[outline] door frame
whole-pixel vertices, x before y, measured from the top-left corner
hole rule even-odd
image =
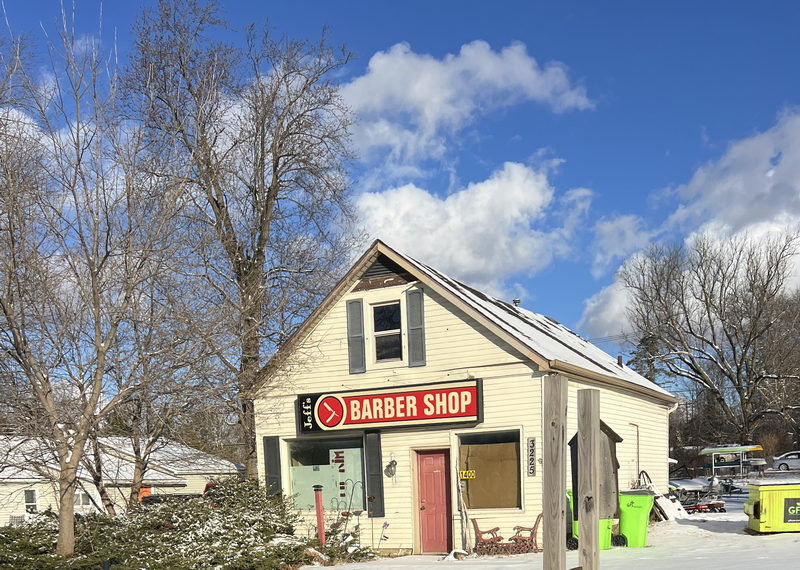
[[[446,485],[445,495],[447,506],[446,522],[449,528],[449,543],[446,552],[450,552],[454,546],[453,503],[452,449],[449,447],[436,446],[432,447],[410,448],[412,471],[412,509],[413,517],[414,553],[425,554],[435,554],[422,551],[421,525],[418,507],[420,501],[419,474],[419,455],[427,453],[440,452],[445,455],[446,465],[445,481]]]

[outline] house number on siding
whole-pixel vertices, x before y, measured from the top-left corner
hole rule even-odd
[[[527,451],[528,449],[527,460],[528,465],[527,468],[527,475],[531,477],[536,475],[536,439],[531,437],[527,439]]]

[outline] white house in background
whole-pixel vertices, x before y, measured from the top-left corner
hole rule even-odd
[[[31,515],[49,509],[58,510],[57,462],[39,442],[18,437],[5,437],[0,440],[0,525],[13,524],[24,520]],[[227,476],[241,476],[242,466],[172,441],[164,441],[151,456],[149,467],[145,474],[140,498],[152,494],[202,493],[207,482]],[[134,471],[134,455],[128,438],[101,438],[100,442],[104,481],[110,497],[118,513],[126,510]],[[87,470],[83,467],[79,471],[79,487],[75,499],[75,513],[102,511],[100,496]]]
[[[150,456],[148,477],[152,478],[152,483],[149,484],[151,493],[202,493],[207,483],[213,479],[231,476],[242,476],[245,467],[173,441],[166,440],[154,449]],[[127,465],[132,465],[135,457],[130,440],[123,437],[105,437],[100,440],[101,447],[110,455],[114,455],[121,461],[127,461]],[[180,490],[175,490],[170,480],[181,480],[182,484]],[[161,477],[164,482],[159,484]],[[145,492],[142,497],[150,493]]]
[[[532,526],[542,508],[542,419],[545,415],[544,385],[556,374],[569,378],[568,440],[577,431],[577,389],[592,388],[600,390],[601,420],[623,440],[616,444],[620,488],[627,488],[644,469],[659,488],[667,489],[668,417],[676,398],[554,320],[486,295],[376,240],[273,359],[255,397],[261,476],[266,484],[296,497],[298,508],[313,506],[312,485],[322,485],[325,509],[358,514],[362,543],[396,552],[438,553],[462,546],[462,538],[473,532],[467,518],[475,518],[482,529],[497,527],[506,539],[513,535],[513,526]]]

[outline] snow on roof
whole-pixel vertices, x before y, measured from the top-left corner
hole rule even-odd
[[[163,469],[177,475],[185,475],[198,473],[207,474],[236,474],[241,471],[242,466],[171,440],[162,440],[156,446],[150,457],[149,463],[153,469]],[[104,437],[100,439],[101,445],[113,454],[122,454],[130,458],[134,456],[133,448],[129,439],[125,437]]]
[[[58,462],[51,449],[44,440],[15,436],[11,436],[0,439],[0,480],[7,482],[22,482],[48,480],[55,480],[58,472]],[[101,457],[104,476],[110,485],[129,485],[133,480],[134,464],[130,458],[122,457],[109,453],[105,449],[101,449]],[[188,483],[183,479],[150,469],[146,473],[143,483],[147,485],[174,486],[184,486]],[[91,475],[82,464],[78,470],[78,478],[85,481],[92,481]]]
[[[0,470],[0,480],[13,483],[17,482],[22,483],[32,481],[37,481],[42,479],[42,475],[31,469],[10,465],[4,465]]]
[[[509,304],[450,278],[433,268],[393,250],[400,257],[429,276],[437,283],[495,324],[519,340],[532,351],[549,361],[560,361],[600,375],[614,377],[664,396],[673,397],[670,393],[626,366],[618,364],[617,359],[579,336],[553,319]]]
[[[195,474],[218,475],[234,475],[242,471],[242,466],[173,441],[164,441],[152,454],[149,461],[149,468],[145,474],[144,485],[184,486],[188,483],[181,476]],[[0,438],[0,480],[7,482],[53,478],[57,473],[58,462],[47,443],[36,439],[12,436]],[[125,437],[100,437],[103,472],[112,485],[127,485],[132,481],[134,469],[134,454],[130,440]],[[78,475],[80,479],[91,480],[91,475],[81,466]]]
[[[103,475],[115,485],[124,486],[131,485],[133,478],[135,465],[130,459],[118,456],[108,452],[105,450],[101,450]],[[143,485],[148,486],[178,486],[182,487],[188,485],[186,480],[175,476],[157,471],[151,468],[146,471],[143,481]]]
[[[14,436],[2,436],[0,440],[0,480],[8,482],[17,482],[37,480],[43,479],[57,467],[58,463],[51,450],[36,440]]]

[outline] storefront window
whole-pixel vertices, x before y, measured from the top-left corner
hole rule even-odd
[[[506,431],[501,432],[461,435],[459,449],[459,465],[461,490],[464,501],[467,508],[521,508],[520,476],[519,431]]]
[[[326,509],[351,511],[358,510],[365,510],[365,503],[363,457],[363,441],[359,437],[349,439],[325,439],[313,441],[294,441],[289,443],[291,491],[295,498],[295,506],[300,509],[313,509],[315,504],[313,485],[323,485],[323,504]]]

